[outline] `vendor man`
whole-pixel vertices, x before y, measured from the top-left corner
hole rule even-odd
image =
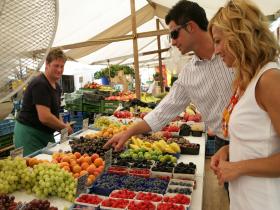
[[[58,82],[62,75],[64,70],[64,66],[67,58],[62,50],[55,49],[50,51],[46,59],[45,71],[33,79],[29,84],[24,94],[22,107],[17,117],[14,132],[14,141],[16,148],[20,147],[24,147],[24,156],[28,155],[48,145],[48,142],[54,142],[54,132],[67,128],[70,135],[73,131],[70,125],[65,123],[59,119],[59,113],[61,98],[61,89]]]

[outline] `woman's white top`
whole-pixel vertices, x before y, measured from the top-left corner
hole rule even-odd
[[[280,69],[280,65],[275,62],[270,62],[263,67],[259,73],[250,83],[232,112],[229,123],[230,147],[230,161],[233,162],[251,159],[264,158],[280,152],[280,138],[273,126],[270,117],[264,110],[260,108],[256,101],[255,92],[256,84],[263,73],[268,70],[274,68]],[[246,176],[242,176],[231,182],[229,187],[230,197],[230,210],[280,210],[280,178],[269,178]],[[280,167],[280,162],[275,165],[275,167]],[[279,98],[280,96],[280,89],[279,91]],[[280,106],[279,108],[279,115],[280,113]]]

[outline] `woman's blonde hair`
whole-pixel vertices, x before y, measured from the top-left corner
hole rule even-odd
[[[230,0],[226,6],[221,8],[210,21],[208,28],[211,35],[213,38],[212,29],[214,26],[222,30],[225,38],[225,49],[233,55],[235,59],[233,66],[236,70],[236,76],[233,84],[234,88],[239,87],[243,92],[251,80],[260,70],[268,62],[277,60],[280,50],[279,44],[273,34],[269,29],[268,21],[264,15],[257,6],[246,0]]]

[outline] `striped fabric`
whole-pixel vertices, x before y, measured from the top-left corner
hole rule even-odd
[[[221,136],[221,120],[222,113],[226,105],[227,105],[232,94],[232,83],[234,76],[233,70],[226,67],[226,66],[218,55],[213,55],[210,60],[200,60],[195,54],[190,61],[185,66],[180,73],[178,78],[171,88],[169,93],[153,111],[146,115],[144,119],[149,125],[153,131],[157,131],[167,124],[185,109],[187,105],[191,102],[195,104],[202,115],[203,120],[207,126],[213,130],[215,134]]]

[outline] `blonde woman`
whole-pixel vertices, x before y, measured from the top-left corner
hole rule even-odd
[[[233,85],[235,91],[226,109],[223,114],[223,127],[225,135],[228,132],[230,139],[230,146],[225,146],[218,151],[211,159],[211,166],[218,178],[219,184],[229,181],[230,205],[230,210],[273,210],[280,209],[280,97],[279,93],[280,87],[280,66],[277,62],[279,56],[280,48],[273,34],[269,31],[268,24],[264,15],[255,5],[248,1],[240,0],[229,1],[225,7],[221,8],[209,23],[209,31],[213,39],[215,47],[215,53],[220,55],[228,67],[233,67],[236,72],[236,76]]]

